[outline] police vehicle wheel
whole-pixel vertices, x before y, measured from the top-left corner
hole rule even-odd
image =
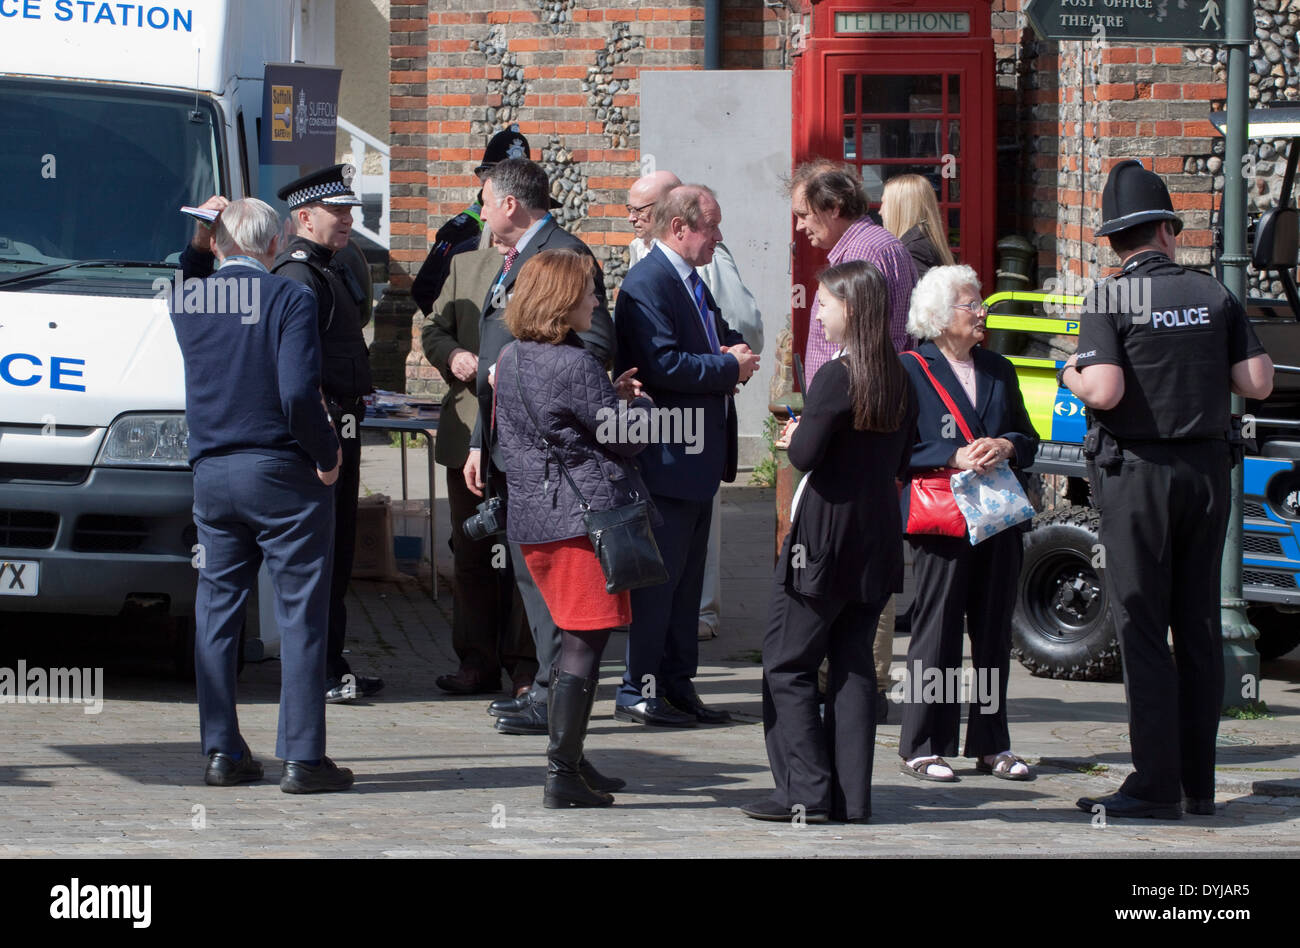
[[[1295,613],[1287,613],[1273,607],[1265,606],[1248,607],[1247,615],[1249,620],[1260,632],[1255,644],[1261,660],[1268,661],[1282,657],[1300,645],[1300,616]]]
[[[1039,513],[1033,520],[1033,529],[1024,536],[1024,554],[1016,608],[1012,619],[1013,655],[1036,676],[1072,680],[1099,680],[1112,677],[1119,671],[1120,659],[1116,632],[1099,570],[1093,566],[1101,516],[1095,509],[1073,506]]]

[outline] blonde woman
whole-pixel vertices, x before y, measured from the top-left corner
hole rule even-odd
[[[904,174],[889,179],[885,184],[880,212],[883,225],[891,233],[898,237],[913,258],[919,279],[932,267],[953,265],[955,261],[947,242],[946,231],[933,187],[924,177],[914,174]]]

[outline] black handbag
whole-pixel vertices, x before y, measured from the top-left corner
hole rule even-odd
[[[668,575],[652,531],[647,501],[638,499],[634,490],[632,503],[602,511],[593,511],[567,470],[560,452],[543,431],[521,386],[517,345],[514,350],[515,382],[519,396],[535,428],[557,463],[563,476],[578,498],[588,536],[606,580],[606,593],[612,593],[665,583]]]

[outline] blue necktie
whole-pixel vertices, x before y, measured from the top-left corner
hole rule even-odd
[[[713,353],[718,354],[720,350],[712,315],[705,301],[705,290],[703,282],[696,271],[692,270],[688,279],[702,320],[706,335]]]

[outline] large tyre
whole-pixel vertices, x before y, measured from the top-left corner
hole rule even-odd
[[[1034,518],[1032,530],[1024,536],[1024,557],[1012,627],[1014,656],[1036,676],[1073,680],[1100,680],[1114,677],[1120,668],[1117,633],[1099,571],[1092,566],[1098,539],[1099,513],[1091,508],[1072,506],[1043,512]]]
[[[1268,661],[1282,657],[1300,645],[1300,614],[1284,612],[1273,607],[1265,606],[1253,606],[1248,609],[1248,619],[1260,632],[1255,644],[1261,660]]]

